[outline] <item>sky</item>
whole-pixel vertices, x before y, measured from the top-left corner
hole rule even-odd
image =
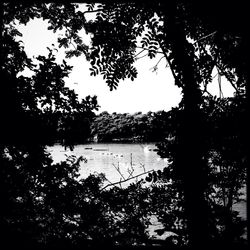
[[[133,81],[127,79],[120,82],[116,90],[110,91],[108,86],[100,75],[96,76],[90,76],[90,65],[83,56],[66,60],[74,68],[69,76],[65,81],[68,88],[73,88],[80,98],[84,98],[88,95],[96,95],[100,107],[98,113],[105,111],[111,113],[115,112],[120,113],[132,113],[139,112],[146,113],[149,111],[155,112],[161,110],[167,111],[177,106],[181,99],[181,89],[175,86],[173,77],[170,69],[166,65],[165,58],[159,63],[157,72],[153,72],[152,68],[155,66],[160,57],[156,58],[152,60],[147,57],[140,58],[135,64],[138,71],[138,77]],[[39,19],[34,19],[25,26],[20,24],[18,28],[23,35],[19,40],[23,40],[25,51],[30,58],[40,55],[44,55],[48,54],[47,48],[53,44],[57,45],[57,39],[58,35],[47,29],[47,22]],[[224,96],[231,96],[233,93],[233,89],[224,79],[222,88]],[[208,89],[212,94],[218,95],[219,91],[217,78],[215,77]],[[59,49],[57,53],[57,61],[60,62],[64,59],[64,49]],[[90,42],[90,38],[83,33],[82,34],[86,41],[86,43]],[[29,74],[27,71],[23,74]],[[215,71],[212,75],[216,75]]]

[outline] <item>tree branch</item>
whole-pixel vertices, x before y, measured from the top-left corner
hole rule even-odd
[[[104,11],[103,7],[102,9],[90,10],[89,10],[82,12],[83,16],[85,14],[99,12],[100,11]]]
[[[193,42],[192,44],[198,43],[198,42],[207,38],[211,36],[212,36],[218,32],[216,31],[215,31],[211,33],[198,39],[198,40]]]
[[[181,81],[180,80],[177,76],[174,71],[171,63],[166,52],[165,52],[163,47],[161,43],[161,39],[159,39],[157,34],[156,33],[156,32],[152,27],[152,31],[154,35],[160,46],[162,52],[161,52],[165,57],[170,68],[173,76],[175,80],[178,84],[179,85],[181,85]]]
[[[138,60],[143,58],[149,55],[147,54],[144,55],[138,58],[135,58],[135,60]]]
[[[118,167],[115,166],[115,164],[112,164],[115,167],[116,170],[124,180],[126,180],[125,178],[121,172],[118,164]],[[119,164],[119,163],[118,163]]]
[[[238,89],[231,80],[226,73],[227,72],[223,72],[223,71],[219,65],[218,64],[216,65],[218,73],[217,74],[224,75],[229,82],[238,94],[239,91]],[[221,74],[220,73],[221,71]]]
[[[101,191],[107,188],[108,187],[112,186],[126,182],[130,180],[146,174],[151,172],[155,170],[149,170],[149,171],[136,175],[130,178],[124,179],[126,180],[121,180],[117,182],[111,183],[113,184],[108,184],[101,189],[100,191]]]
[[[128,168],[128,172],[129,174],[128,178],[133,177],[133,175],[134,169],[132,168],[131,172]]]
[[[146,50],[144,47],[140,52],[135,55],[134,57],[136,60],[136,57],[140,55],[140,54]]]
[[[150,71],[152,68],[153,72],[157,70],[159,68],[157,67],[160,62],[164,57],[165,59],[165,56],[162,56],[155,65],[151,68],[150,67]]]
[[[174,71],[171,63],[167,55],[168,54],[164,52],[165,57],[170,68],[173,76],[175,80],[178,84],[179,85],[181,85],[181,81],[180,80],[177,76]]]

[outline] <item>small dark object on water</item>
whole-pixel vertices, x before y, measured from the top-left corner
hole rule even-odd
[[[83,149],[88,150],[92,150],[92,147],[86,147]]]
[[[159,150],[155,149],[149,149],[149,151],[155,151],[155,152]]]

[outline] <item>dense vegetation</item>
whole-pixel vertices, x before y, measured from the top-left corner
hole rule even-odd
[[[219,8],[212,12],[215,3],[205,7],[195,1],[154,1],[143,3],[111,3],[86,6],[86,11],[79,11],[76,4],[35,4],[1,3],[1,28],[0,53],[2,86],[0,100],[1,115],[0,170],[1,213],[0,217],[1,243],[6,249],[19,248],[37,249],[51,246],[61,248],[80,248],[88,246],[131,246],[135,244],[150,244],[146,229],[151,215],[156,215],[163,224],[166,231],[177,233],[177,241],[164,244],[204,248],[204,244],[222,245],[226,248],[235,242],[240,242],[244,225],[232,205],[240,200],[241,188],[245,185],[247,166],[249,162],[246,146],[248,142],[249,77],[247,52],[249,47],[247,32],[242,25],[242,19],[232,20],[227,15],[225,20],[221,18]],[[146,52],[151,59],[159,53],[163,55],[172,71],[177,85],[182,88],[183,98],[180,106],[168,112],[129,115],[103,113],[95,118],[93,113],[98,107],[96,97],[87,97],[80,101],[76,94],[65,86],[64,78],[69,76],[71,69],[67,62],[57,63],[55,59],[56,50],[48,47],[48,55],[28,58],[22,45],[20,32],[15,28],[14,22],[26,23],[34,17],[48,19],[51,30],[65,29],[65,37],[58,37],[59,46],[67,48],[66,57],[85,55],[91,64],[90,73],[94,75],[101,73],[111,89],[117,88],[119,81],[126,78],[136,79],[137,73],[134,63],[140,54]],[[107,188],[104,175],[91,175],[85,179],[80,178],[79,169],[85,159],[72,156],[65,161],[55,164],[45,147],[59,140],[66,147],[78,142],[79,133],[84,141],[91,131],[89,123],[93,118],[92,131],[104,141],[118,138],[152,140],[163,139],[158,145],[160,155],[169,159],[169,166],[162,171],[146,173],[145,180],[135,182],[125,189],[112,185]],[[207,91],[207,86],[211,81],[211,73],[214,66],[235,88],[235,96],[231,98],[212,98]],[[78,32],[83,28],[93,34],[91,47],[85,45]],[[85,14],[96,12],[96,20],[86,21]],[[29,77],[24,77],[21,73],[26,67],[34,73]],[[138,52],[138,38],[141,45]]]
[[[244,127],[246,123],[246,105],[243,96],[236,96],[233,98],[223,98],[207,97],[201,109],[204,119],[206,130],[204,141],[207,153],[204,156],[204,160],[208,163],[204,173],[207,184],[205,187],[205,198],[208,204],[207,209],[207,218],[209,218],[208,231],[210,240],[214,240],[223,239],[225,243],[230,242],[233,238],[239,241],[246,225],[234,210],[233,206],[243,198],[246,193],[241,191],[246,184],[246,173],[247,169],[246,156],[246,149],[244,149]],[[179,193],[183,188],[178,167],[175,162],[176,154],[178,154],[180,145],[178,141],[178,124],[184,111],[180,108],[176,112],[172,112],[172,118],[168,127],[168,135],[163,142],[158,144],[158,152],[161,156],[169,159],[170,165],[162,173],[164,179],[169,180],[173,180],[170,190]],[[178,207],[185,207],[185,204],[175,206],[173,210],[177,209],[175,219],[179,218],[180,224],[175,228],[185,233],[185,221],[182,216],[179,212]],[[162,220],[168,227],[172,227],[169,223],[173,218],[173,214],[166,211],[162,216]],[[168,203],[172,204],[173,201]]]
[[[125,113],[114,113],[110,114],[105,111],[97,115],[92,112],[81,112],[71,113],[70,117],[57,112],[49,115],[50,120],[54,120],[54,123],[50,122],[50,129],[54,128],[54,130],[50,132],[51,140],[55,143],[62,143],[66,140],[72,144],[81,144],[94,141],[103,142],[160,142],[168,132],[166,130],[168,126],[167,124],[171,122],[169,117],[171,112],[162,111],[154,112],[149,111],[148,113],[144,114],[141,112],[137,112],[133,114]],[[70,127],[66,130],[60,127],[65,122],[69,123]],[[43,114],[44,120],[47,120],[47,114]],[[95,97],[92,101],[96,101]]]
[[[156,142],[161,141],[166,133],[166,123],[168,123],[168,113],[164,111],[159,111],[157,112],[148,112],[147,114],[143,114],[139,112],[132,114],[126,113],[122,114],[116,113],[109,114],[108,112],[103,112],[96,116],[93,120],[91,124],[91,131],[92,137],[97,136],[98,141],[103,142],[113,141],[142,142]]]

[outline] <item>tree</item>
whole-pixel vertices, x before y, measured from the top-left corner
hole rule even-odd
[[[201,85],[204,85],[204,93],[211,79],[211,72],[215,65],[230,79],[233,68],[237,68],[237,75],[240,79],[238,83],[243,84],[247,90],[249,77],[247,69],[248,60],[245,56],[240,64],[235,51],[247,52],[247,32],[238,33],[239,29],[237,25],[228,28],[227,23],[220,19],[220,8],[216,9],[216,17],[220,21],[215,23],[210,14],[197,1],[175,1],[167,4],[160,1],[152,3],[116,3],[98,4],[96,10],[93,4],[87,5],[87,10],[80,12],[75,4],[57,5],[53,4],[47,5],[36,5],[31,9],[22,4],[19,9],[15,8],[18,17],[26,22],[26,18],[20,14],[20,10],[25,11],[30,15],[37,15],[50,20],[50,28],[54,30],[65,27],[66,31],[64,39],[59,39],[60,45],[67,47],[74,42],[77,48],[67,52],[67,56],[79,55],[83,53],[91,61],[91,75],[102,74],[108,85],[112,89],[117,87],[119,80],[126,78],[133,80],[137,76],[137,72],[133,64],[140,54],[146,51],[151,59],[158,53],[163,54],[174,75],[176,84],[183,89],[183,95],[182,106],[183,110],[175,137],[177,142],[174,161],[176,176],[181,180],[186,204],[187,218],[191,244],[200,246],[208,241],[208,231],[206,219],[208,211],[206,201],[204,197],[207,184],[207,178],[208,166],[204,159],[207,152],[205,140],[205,120],[201,109],[202,99]],[[86,47],[76,32],[83,27],[93,35],[91,48]],[[96,13],[96,20],[87,22],[85,17],[86,13]],[[137,51],[138,43],[139,36],[141,50]],[[14,6],[7,5],[8,9]],[[236,23],[241,24],[242,19]],[[239,34],[240,41],[236,39]],[[228,53],[233,48],[233,53]],[[220,30],[215,32],[214,28]],[[231,46],[232,42],[236,46]]]
[[[77,180],[79,165],[82,159],[70,158],[65,162],[54,164],[48,152],[46,146],[54,144],[59,127],[65,131],[71,130],[75,123],[63,120],[67,116],[88,115],[93,115],[92,110],[97,108],[96,98],[87,97],[86,100],[78,101],[77,95],[71,90],[65,87],[64,78],[69,76],[71,68],[64,60],[61,65],[55,62],[54,50],[49,48],[48,56],[37,56],[38,65],[35,65],[25,52],[21,41],[19,41],[20,33],[15,27],[13,22],[18,21],[25,24],[32,18],[37,15],[36,8],[29,8],[24,4],[19,8],[11,3],[1,3],[1,73],[2,92],[0,97],[1,117],[1,124],[0,163],[1,167],[0,174],[1,196],[2,202],[0,222],[2,235],[2,244],[7,248],[17,247],[17,243],[22,247],[38,247],[38,242],[47,243],[56,238],[64,240],[71,223],[63,218],[71,215],[66,203],[70,196],[77,188],[79,184]],[[72,146],[74,142],[64,134],[61,138],[66,146]],[[24,77],[21,73],[26,67],[34,73],[31,77]]]
[[[137,73],[133,65],[136,57],[137,37],[141,38],[142,50],[147,50],[150,58],[154,58],[159,48],[164,55],[175,76],[176,84],[183,88],[183,115],[177,135],[178,147],[175,162],[178,175],[183,181],[189,217],[189,224],[191,244],[201,244],[208,240],[207,223],[204,219],[208,217],[207,205],[204,199],[204,192],[206,185],[207,164],[202,160],[205,153],[204,132],[204,123],[200,107],[202,100],[200,85],[204,84],[204,90],[211,80],[212,69],[216,66],[220,69],[220,73],[225,74],[232,84],[232,68],[238,68],[240,72],[238,84],[242,84],[242,80],[246,82],[248,74],[246,69],[247,59],[245,58],[242,63],[235,64],[238,60],[237,51],[248,51],[244,45],[247,38],[246,30],[240,30],[241,20],[231,28],[220,18],[218,24],[213,21],[211,16],[198,4],[194,1],[186,4],[180,1],[173,3],[162,3],[162,2],[146,4],[107,4],[97,12],[97,19],[89,24],[89,31],[94,33],[93,47],[90,57],[94,74],[102,73],[111,89],[116,88],[119,80],[127,77],[133,80]],[[211,27],[218,29],[218,33],[212,30]],[[233,8],[229,4],[230,14]],[[210,39],[216,33],[215,40]],[[211,50],[206,50],[209,45]],[[239,41],[236,35],[240,36]],[[194,42],[190,42],[193,38]]]
[[[189,216],[188,220],[189,224],[191,244],[199,243],[204,243],[208,235],[206,227],[206,207],[204,199],[204,193],[205,183],[203,175],[205,167],[202,157],[203,153],[202,140],[201,114],[199,108],[201,101],[201,92],[199,88],[199,84],[204,78],[205,67],[199,63],[199,59],[195,54],[194,48],[187,39],[187,35],[185,29],[185,21],[183,18],[184,7],[180,4],[170,3],[165,4],[161,2],[159,3],[133,4],[107,4],[97,12],[97,16],[96,20],[88,24],[87,31],[93,32],[93,47],[90,56],[93,74],[102,73],[111,89],[116,88],[119,80],[128,77],[132,80],[136,77],[137,72],[133,65],[136,57],[137,37],[141,37],[142,50],[147,50],[150,58],[155,57],[156,53],[160,49],[168,62],[175,76],[176,84],[183,88],[183,98],[184,114],[178,134],[179,147],[176,159],[176,170],[183,183],[185,192],[186,208]],[[189,145],[192,140],[192,146]]]
[[[246,156],[244,150],[244,141],[242,131],[242,125],[245,119],[246,105],[243,98],[227,98],[219,99],[212,97],[206,97],[202,106],[202,110],[205,116],[206,124],[206,135],[205,139],[206,153],[204,156],[208,165],[207,174],[207,180],[208,184],[206,188],[205,197],[208,203],[209,233],[210,238],[214,241],[223,241],[223,244],[229,244],[235,240],[241,242],[240,238],[243,232],[245,222],[239,216],[238,212],[234,210],[234,204],[238,203],[242,198],[242,189],[244,189],[246,184],[246,172],[247,168],[246,161]],[[171,110],[171,120],[170,118],[165,141],[158,144],[159,151],[158,152],[162,157],[167,158],[170,164],[163,172],[161,176],[167,183],[167,189],[162,188],[168,194],[161,193],[161,196],[165,197],[168,201],[163,208],[167,212],[161,213],[161,219],[169,230],[175,224],[171,221],[174,213],[180,221],[182,218],[181,229],[176,226],[173,230],[184,237],[186,232],[183,228],[185,225],[185,214],[182,209],[181,214],[178,209],[175,214],[176,205],[175,207],[176,200],[171,200],[170,192],[174,197],[182,195],[181,189],[179,185],[176,181],[174,160],[177,146],[176,135],[178,131],[178,124],[183,111],[181,109]],[[173,213],[172,215],[168,212],[168,206],[173,206]],[[184,207],[180,200],[178,207]],[[172,180],[170,185],[168,180]]]

